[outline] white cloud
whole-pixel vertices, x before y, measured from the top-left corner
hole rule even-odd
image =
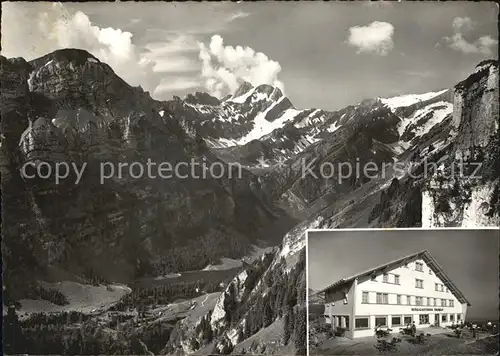
[[[226,20],[227,22],[231,22],[235,20],[240,18],[244,18],[250,16],[251,14],[251,13],[240,11],[230,15],[229,16]]]
[[[498,44],[498,41],[489,35],[482,36],[471,42],[464,37],[464,33],[472,31],[474,28],[474,22],[468,17],[454,17],[452,24],[454,34],[450,37],[446,36],[442,37],[451,49],[467,54],[482,54],[488,56],[492,54],[494,46]]]
[[[153,72],[165,73],[174,72],[190,72],[195,71],[200,69],[199,63],[189,58],[183,57],[176,57],[178,58],[167,59],[169,58],[163,59],[157,59],[155,64],[152,68]]]
[[[196,88],[202,86],[201,82],[192,77],[168,77],[161,80],[160,84],[155,88],[154,95],[161,96],[167,93],[178,91],[182,91]]]
[[[357,47],[358,49],[357,53],[361,53],[365,52],[370,53],[375,53],[384,56],[393,49],[394,45],[392,38],[394,31],[394,27],[391,23],[375,21],[366,26],[356,26],[349,28],[349,36],[347,42],[350,46]]]
[[[223,39],[220,35],[213,35],[209,44],[199,43],[199,57],[202,62],[202,70],[201,75],[205,82],[205,88],[214,96],[221,97],[229,93],[233,93],[243,81],[248,81],[254,85],[267,84],[277,86],[284,91],[284,85],[278,78],[281,68],[279,63],[270,59],[263,53],[259,52],[255,52],[252,48],[239,46],[224,46]]]
[[[393,7],[393,4],[396,2],[392,0],[388,0],[390,1],[367,1],[363,3],[364,6],[371,7],[385,8],[389,7]]]
[[[158,73],[187,72],[200,70],[200,65],[195,55],[198,51],[198,46],[194,37],[186,35],[169,35],[166,41],[150,43],[146,45],[141,55],[142,60],[154,63],[152,71]]]
[[[462,31],[466,31],[471,30],[474,28],[474,24],[472,20],[468,17],[455,17],[453,20],[452,25],[453,29],[457,32]]]
[[[431,71],[427,70],[397,70],[397,72],[411,77],[428,78],[435,76],[435,73]]]
[[[84,49],[95,55],[102,61],[106,62],[116,71],[121,74],[126,72],[130,65],[139,62],[139,60],[136,48],[132,42],[132,33],[119,29],[109,28],[101,28],[92,24],[87,15],[79,11],[72,15],[67,12],[63,5],[55,3],[50,11],[40,13],[38,19],[38,27],[41,33],[46,35],[45,39],[50,47],[54,50],[61,48],[79,48]]]
[[[475,42],[481,53],[490,54],[492,53],[491,48],[492,50],[492,47],[498,44],[498,41],[493,38],[489,35],[488,35],[478,38]]]

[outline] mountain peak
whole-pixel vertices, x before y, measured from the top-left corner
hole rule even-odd
[[[245,103],[248,100],[259,101],[264,99],[269,100],[275,101],[283,97],[282,91],[277,87],[267,84],[261,84],[255,87],[251,84],[247,82],[244,82],[233,95],[226,100],[233,102],[241,104]]]
[[[58,62],[74,62],[78,65],[83,65],[86,61],[90,60],[98,63],[100,62],[97,58],[87,51],[80,49],[69,48],[57,50],[41,57],[35,59],[29,62],[32,65],[36,68],[42,66],[51,60]]]
[[[279,88],[268,84],[261,84],[255,88],[255,91],[261,93],[265,94],[270,95],[274,93],[277,98],[281,97],[283,94]]]
[[[494,66],[498,66],[499,61],[494,59],[486,59],[488,60],[484,60],[477,64],[475,68],[485,67],[488,66],[492,65]]]
[[[189,104],[199,104],[215,106],[220,104],[220,100],[215,97],[205,92],[197,92],[193,95],[194,94],[189,94],[185,97],[184,101]]]
[[[254,88],[252,84],[246,81],[245,80],[235,92],[233,95],[233,97],[237,97],[242,95],[246,93],[250,90]]]

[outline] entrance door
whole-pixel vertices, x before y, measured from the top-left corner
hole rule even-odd
[[[438,326],[440,325],[440,314],[435,314],[435,325]]]

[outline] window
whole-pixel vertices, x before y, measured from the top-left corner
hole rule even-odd
[[[382,304],[382,295],[381,293],[377,293],[376,296],[376,303],[378,304]]]
[[[404,316],[404,325],[411,324],[412,322],[412,316]]]
[[[383,276],[383,282],[386,283],[388,282],[388,274],[384,273]]]
[[[443,292],[444,291],[444,287],[441,283],[440,285],[440,291]]]
[[[407,305],[411,305],[411,296],[409,295],[408,294],[406,300],[407,298]]]
[[[369,326],[369,318],[367,317],[356,317],[355,320],[355,328],[357,329],[368,328]]]
[[[431,298],[427,297],[427,299],[426,297],[427,301],[426,305],[429,306],[431,305]]]
[[[362,292],[362,303],[368,303],[368,296],[369,296],[368,292]]]
[[[450,314],[449,319],[450,322],[454,322],[454,314]]]
[[[461,314],[457,314],[457,321],[460,321],[461,319]]]
[[[374,273],[371,277],[372,282],[373,281],[377,281],[376,277],[377,279],[377,277]]]
[[[416,262],[415,265],[415,270],[418,271],[423,272],[423,264],[419,262]]]
[[[442,314],[442,322],[446,322],[447,320],[447,315],[446,314]]]
[[[345,321],[346,325],[345,323],[346,329],[349,329],[349,316],[345,316]]]
[[[446,307],[446,299],[441,299],[441,305],[442,307]]]
[[[423,280],[419,279],[417,279],[415,280],[416,284],[415,287],[417,288],[421,288],[422,290],[423,286]]]
[[[449,303],[450,307],[454,307],[454,300],[449,300]]]
[[[400,276],[398,275],[394,275],[394,283],[399,285],[400,283]]]
[[[400,305],[401,303],[401,295],[397,295],[397,304]]]
[[[389,304],[388,299],[388,294],[384,293],[383,296],[383,303],[385,304]]]
[[[429,269],[429,275],[432,275],[433,274],[431,269]]]
[[[438,285],[439,284],[435,283],[435,291],[438,291]]]
[[[422,306],[422,297],[416,297],[416,305],[418,306]]]
[[[419,315],[419,324],[429,324],[429,315],[427,314],[423,314]]]
[[[393,316],[391,320],[391,322],[392,326],[396,326],[401,325],[401,317],[399,316]]]
[[[375,325],[380,326],[387,326],[387,316],[376,316],[375,319]]]
[[[437,306],[437,299],[435,298],[433,298],[433,306]]]
[[[445,289],[446,293],[450,292],[449,291],[448,288]]]

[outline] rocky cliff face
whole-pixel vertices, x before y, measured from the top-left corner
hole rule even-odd
[[[261,233],[281,215],[264,203],[249,187],[254,175],[247,171],[217,179],[205,174],[202,180],[202,163],[215,164],[229,172],[229,167],[208,151],[205,144],[185,130],[181,122],[165,111],[163,117],[158,113],[161,104],[151,99],[148,93],[130,86],[113,73],[111,68],[85,51],[75,50],[61,50],[30,62],[2,58],[2,144],[2,175],[10,178],[2,181],[3,192],[8,191],[13,195],[4,194],[5,217],[18,223],[5,229],[5,248],[12,253],[12,258],[19,258],[16,237],[21,235],[34,246],[26,254],[43,266],[57,266],[87,278],[96,277],[127,282],[140,275],[201,268],[220,257],[238,257],[246,252],[253,240],[266,238]],[[162,179],[153,168],[153,179],[139,169],[117,169],[120,162],[126,167],[136,162],[145,168],[148,160],[158,163],[166,162],[174,166],[180,162],[197,163],[191,172],[186,169],[180,176]],[[28,175],[35,174],[37,169],[54,171],[58,165],[65,162],[73,168],[60,183],[52,178],[21,179],[20,167],[29,163]],[[6,257],[8,269],[26,268],[26,263],[18,264]],[[101,180],[104,170],[110,179]],[[75,169],[82,173],[77,184],[78,175]]]
[[[38,237],[41,233],[41,229],[34,218],[32,212],[30,194],[25,190],[23,181],[18,173],[17,164],[21,157],[18,147],[19,140],[23,132],[28,125],[28,105],[30,98],[30,94],[27,80],[30,72],[30,67],[23,59],[13,59],[9,60],[0,56],[1,68],[1,114],[2,118],[1,125],[1,145],[2,207],[2,254],[4,279],[13,282],[13,289],[22,291],[30,286],[31,278],[26,278],[17,270],[22,266],[35,272],[44,262],[42,258],[37,258],[40,254],[42,246]],[[7,225],[7,221],[15,222]]]
[[[449,149],[446,158],[441,161],[439,166],[429,178],[428,184],[423,192],[422,207],[422,221],[424,226],[461,226],[465,227],[480,226],[497,226],[500,222],[498,198],[500,172],[499,167],[500,149],[499,145],[498,76],[498,61],[485,61],[477,66],[475,72],[466,79],[455,86],[455,109],[453,115],[453,129],[456,133],[456,137]]]

